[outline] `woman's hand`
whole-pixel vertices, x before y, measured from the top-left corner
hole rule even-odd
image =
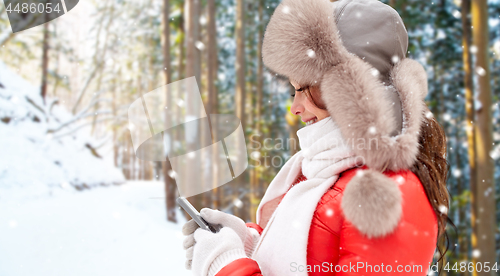
[[[193,247],[192,256],[192,267],[194,275],[207,276],[211,276],[215,275],[225,266],[238,259],[247,257],[245,253],[244,246],[238,234],[232,229],[228,227],[223,227],[217,234],[200,228],[195,231],[194,234],[195,243]]]
[[[191,270],[192,265],[193,253],[194,246],[195,244],[194,233],[199,227],[199,225],[193,220],[195,219],[192,219],[187,222],[184,225],[182,229],[182,233],[186,236],[183,243],[183,246],[186,251],[186,260],[185,265],[186,269]]]
[[[218,224],[230,228],[236,232],[244,246],[246,256],[250,257],[256,244],[260,237],[259,233],[254,229],[248,228],[243,220],[236,216],[208,208],[203,208],[200,212],[201,217],[209,223],[214,225]],[[184,249],[186,249],[186,261],[185,266],[187,269],[191,269],[191,265],[193,253],[193,247],[195,243],[193,234],[199,227],[195,221],[192,219],[183,226],[182,232],[186,237],[184,241]]]

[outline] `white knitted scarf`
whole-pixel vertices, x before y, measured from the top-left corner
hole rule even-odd
[[[307,261],[307,246],[309,230],[313,215],[317,205],[323,195],[337,180],[340,173],[350,168],[360,165],[362,160],[356,158],[349,145],[349,141],[343,139],[339,128],[332,119],[328,117],[313,124],[302,128],[297,132],[301,149],[287,161],[270,184],[257,209],[257,222],[264,230],[251,258],[257,261],[264,276],[273,276],[294,275],[307,276],[308,274],[305,268]],[[289,189],[302,169],[302,174],[308,179]],[[303,271],[298,271],[298,266],[302,265]]]

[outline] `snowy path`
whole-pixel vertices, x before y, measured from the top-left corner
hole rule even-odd
[[[164,196],[163,184],[159,182],[129,182],[122,186],[101,187],[79,192],[72,190],[54,189],[51,196],[47,193],[28,198],[22,190],[0,189],[0,276],[22,276],[26,275],[49,276],[66,275],[79,276],[118,275],[122,276],[143,275],[153,276],[158,275],[173,275],[177,276],[192,275],[190,271],[184,269],[185,253],[182,247],[183,236],[180,231],[184,220],[178,224],[168,223],[165,219],[164,201],[150,198]]]

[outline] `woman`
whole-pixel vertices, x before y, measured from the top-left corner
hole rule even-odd
[[[199,229],[192,220],[183,227],[188,268],[192,268],[196,275],[332,275],[359,275],[386,274],[426,275],[439,238],[445,235],[449,195],[445,184],[447,172],[445,135],[422,100],[427,94],[427,75],[420,64],[405,57],[408,40],[402,19],[392,8],[376,0],[343,0],[332,3],[325,0],[284,0],[276,9],[267,27],[263,44],[263,61],[270,70],[289,78],[296,91],[291,111],[305,122],[306,126],[297,132],[301,148],[283,167],[269,186],[257,210],[257,224],[245,223],[237,217],[206,208],[200,213],[208,222],[223,225],[221,231],[215,234]]]

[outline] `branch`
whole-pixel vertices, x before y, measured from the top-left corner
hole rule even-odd
[[[94,69],[87,79],[84,86],[80,92],[78,96],[77,100],[71,112],[74,114],[76,113],[77,108],[81,101],[89,85],[95,76],[100,67],[102,66],[103,62],[101,61],[99,62],[98,62]]]
[[[46,116],[46,112],[45,112],[44,108],[35,103],[32,99],[27,96],[25,96],[25,98],[26,100],[43,114]]]
[[[97,96],[101,94],[103,90],[101,90],[93,96],[91,100],[92,102],[82,111],[77,115],[76,115],[70,120],[66,122],[61,125],[56,129],[48,130],[47,133],[51,133],[56,132],[62,128],[84,117],[84,114],[92,107],[96,104],[101,101],[107,101],[110,99],[98,99],[94,100]]]
[[[78,127],[73,129],[68,132],[55,136],[54,135],[54,139],[58,139],[65,136],[69,135],[84,127],[92,124],[92,122],[88,122],[88,123],[83,124],[79,126]],[[102,118],[98,120],[95,121],[97,122],[102,122],[112,120],[115,118],[113,117],[105,117],[107,118]]]
[[[76,116],[70,120],[62,124],[58,127],[54,129],[51,129],[47,130],[47,133],[54,133],[59,131],[69,125],[84,118],[92,116],[96,116],[104,114],[111,114],[114,112],[110,111],[96,111],[97,114],[93,113],[90,113],[82,114],[78,116]]]
[[[16,35],[17,34],[7,28],[6,28],[4,32],[0,35],[0,45],[4,45]],[[38,15],[38,13],[30,13],[27,15],[31,17],[30,20],[21,20],[25,23],[21,25],[20,28],[23,29],[28,25],[34,22],[36,19]]]

